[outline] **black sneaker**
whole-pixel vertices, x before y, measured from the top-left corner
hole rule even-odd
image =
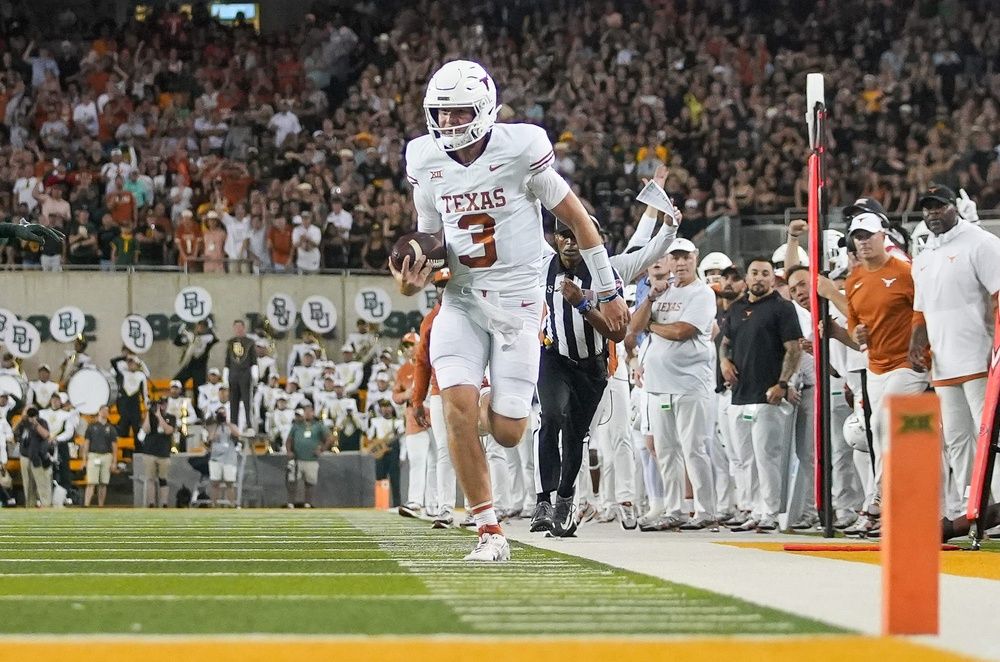
[[[561,497],[557,496],[554,512],[552,534],[559,537],[572,537],[577,527],[574,516],[574,510],[573,497]]]
[[[530,532],[552,531],[553,527],[553,517],[554,509],[550,502],[538,502],[531,517]]]

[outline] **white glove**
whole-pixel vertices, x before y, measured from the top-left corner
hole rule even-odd
[[[979,219],[976,201],[971,200],[966,192],[963,188],[959,190],[959,195],[956,201],[956,208],[960,216],[965,220],[972,223],[979,224]]]

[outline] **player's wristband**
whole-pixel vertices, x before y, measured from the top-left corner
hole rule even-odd
[[[584,315],[593,310],[593,306],[589,300],[583,299],[580,303],[575,306],[577,311]]]
[[[580,249],[581,255],[592,278],[592,289],[598,293],[617,290],[615,275],[606,249],[602,244],[591,248]]]
[[[620,296],[617,290],[613,290],[613,291],[606,295],[602,296],[598,295],[598,300],[597,298],[599,304],[607,303],[614,300]]]

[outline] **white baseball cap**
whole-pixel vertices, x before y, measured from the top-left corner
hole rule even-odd
[[[221,371],[217,368],[210,368],[207,374],[210,375],[221,376]]]
[[[178,380],[172,380],[170,383],[170,387],[172,388],[174,387],[183,388],[183,384]]]
[[[676,238],[669,246],[667,252],[668,254],[677,251],[681,251],[690,253],[698,251],[696,247],[690,240],[682,238]]]
[[[873,213],[865,212],[854,217],[851,222],[849,227],[848,236],[859,230],[863,230],[873,234],[884,231],[883,223],[881,217]]]

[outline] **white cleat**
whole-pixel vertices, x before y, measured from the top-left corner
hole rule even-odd
[[[484,533],[480,535],[478,544],[472,552],[463,558],[467,561],[488,562],[504,562],[510,560],[510,550],[509,545],[505,537],[500,534]]]

